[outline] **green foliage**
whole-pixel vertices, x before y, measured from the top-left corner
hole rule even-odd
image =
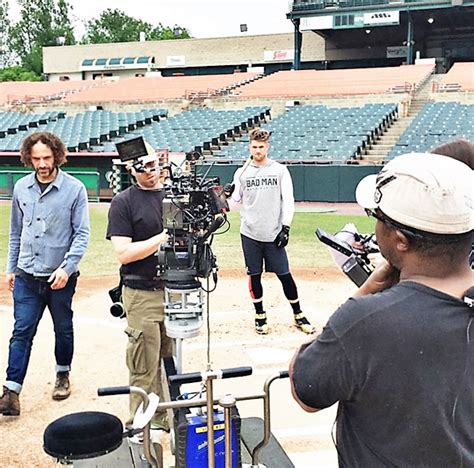
[[[139,40],[140,32],[144,32],[147,40],[160,40],[167,39],[188,38],[189,34],[187,30],[183,28],[179,28],[179,35],[174,35],[174,28],[166,27],[160,24],[155,27],[149,23],[129,16],[119,9],[105,9],[98,18],[90,20],[86,26],[86,33],[81,42],[87,44],[112,43],[123,42],[131,42]]]
[[[4,70],[0,77],[1,81],[37,80],[43,72],[42,53],[42,47],[61,45],[72,45],[76,43],[73,27],[70,19],[72,7],[67,0],[17,0],[20,10],[20,19],[12,25],[8,16],[8,0],[0,0],[0,68],[5,69],[15,61],[21,62],[21,68],[13,66],[11,70]],[[94,44],[139,41],[140,31],[145,33],[147,40],[179,39],[191,37],[185,28],[177,28],[165,27],[160,23],[156,26],[129,16],[117,9],[107,9],[97,18],[90,20],[86,26],[86,33],[82,41],[86,44]],[[24,71],[33,73],[26,75]]]
[[[9,8],[9,4],[7,0],[0,0],[0,68],[3,68],[10,64],[11,60],[11,52],[8,46],[9,38],[8,32],[10,28],[10,22],[8,12]]]
[[[13,25],[10,29],[10,38],[9,45],[20,59],[23,67],[27,70],[33,72],[39,76],[42,72],[42,47],[49,46],[56,46],[60,41],[67,45],[76,44],[72,25],[69,18],[72,8],[66,0],[16,0],[20,7],[20,20]]]
[[[174,28],[164,26],[160,23],[156,28],[154,28],[150,35],[149,40],[167,40],[182,39],[186,39],[191,37],[188,30],[184,28],[176,27],[172,27]]]
[[[40,81],[41,77],[35,73],[31,71],[29,71],[22,67],[18,66],[11,66],[13,67],[8,67],[0,70],[0,82],[9,81]]]
[[[374,232],[374,221],[364,216],[350,216],[302,212],[297,212],[292,223],[288,252],[292,268],[322,268],[334,265],[327,247],[318,241],[314,233],[317,227],[321,228],[330,233],[334,233],[341,229],[347,222],[353,222],[361,233]],[[81,263],[81,272],[84,276],[93,277],[98,277],[117,274],[119,266],[112,249],[111,242],[105,239],[107,220],[108,206],[90,204],[91,238],[88,249]],[[245,268],[241,251],[239,230],[240,222],[239,212],[232,212],[227,215],[230,222],[230,229],[224,234],[215,236],[213,244],[213,250],[216,255],[221,269],[232,268]],[[5,272],[8,240],[8,222],[10,214],[10,207],[3,205],[0,209],[0,272]]]

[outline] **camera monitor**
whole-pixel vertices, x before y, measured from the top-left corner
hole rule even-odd
[[[315,232],[316,235],[320,241],[339,252],[347,256],[351,256],[354,252],[351,246],[346,242],[340,239],[333,235],[329,234],[318,227]]]
[[[117,143],[116,148],[120,158],[123,161],[135,160],[141,157],[149,155],[143,137],[138,137],[132,139]]]

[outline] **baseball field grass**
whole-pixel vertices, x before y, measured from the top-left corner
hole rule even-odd
[[[361,233],[373,232],[374,221],[364,216],[344,215],[333,213],[303,212],[296,212],[293,221],[290,234],[290,242],[287,248],[292,268],[309,268],[326,267],[334,264],[326,246],[319,242],[314,233],[318,227],[330,233],[334,233],[341,229],[345,224],[351,222],[355,224]],[[107,220],[108,204],[90,204],[91,238],[87,252],[81,263],[81,274],[88,277],[99,277],[117,274],[119,264],[115,258],[110,241],[105,239]],[[221,269],[232,268],[243,268],[243,262],[240,244],[239,226],[240,222],[240,216],[238,212],[231,212],[227,215],[229,226],[223,226],[219,231],[227,231],[214,237],[212,247]],[[0,272],[5,273],[6,267],[9,229],[10,205],[1,205],[0,210]]]

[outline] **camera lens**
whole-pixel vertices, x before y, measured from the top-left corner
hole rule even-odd
[[[115,302],[110,308],[110,312],[112,316],[119,318],[124,318],[125,316],[125,312],[122,304],[118,302]]]

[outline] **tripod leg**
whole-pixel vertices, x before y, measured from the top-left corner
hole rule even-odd
[[[180,388],[178,384],[169,384],[168,377],[172,375],[176,375],[175,358],[171,356],[162,359],[162,365],[163,391],[165,401],[175,401],[180,393]],[[175,418],[177,415],[177,410],[167,409],[167,413],[170,430],[171,431],[170,444],[171,452],[175,455],[175,445],[174,443],[176,439],[175,434]]]

